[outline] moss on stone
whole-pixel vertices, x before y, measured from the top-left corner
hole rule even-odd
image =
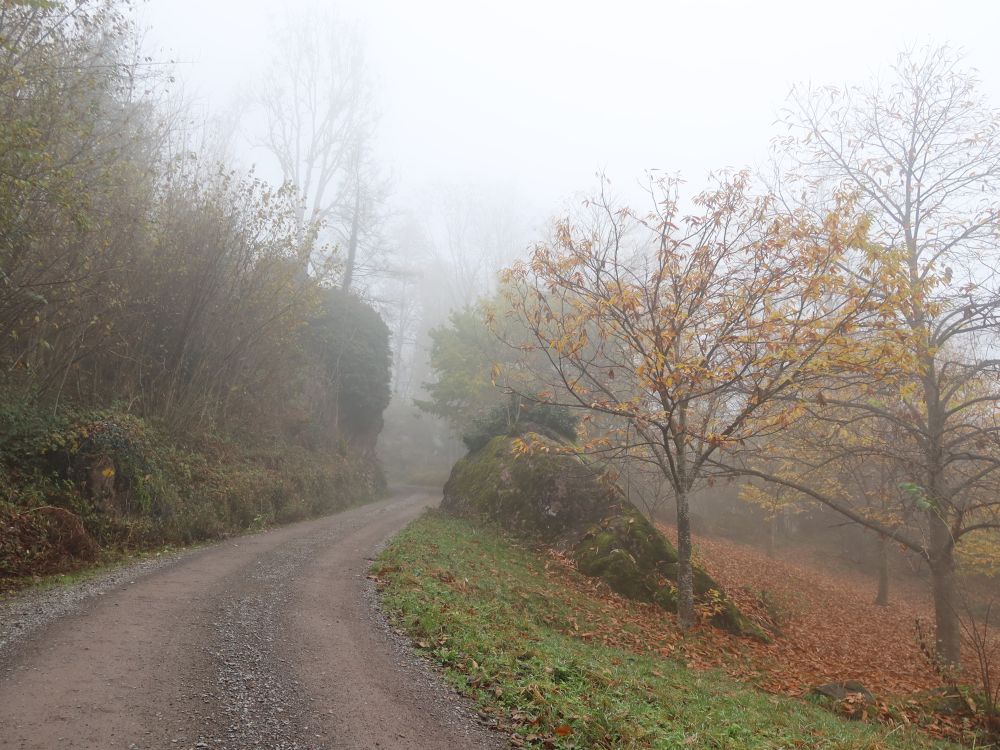
[[[678,605],[677,590],[676,586],[669,584],[660,586],[653,596],[653,603],[668,612],[676,613]]]
[[[655,603],[666,611],[677,612],[677,583],[679,569],[676,551],[670,543],[635,507],[623,502],[616,509],[616,513],[589,529],[574,551],[574,559],[581,573],[603,579],[616,593],[628,598]],[[769,640],[767,634],[744,616],[737,606],[726,597],[722,588],[704,569],[694,565],[693,581],[696,600],[717,609],[711,620],[712,624],[734,634],[750,636],[765,641]]]
[[[613,484],[604,482],[598,472],[577,457],[554,450],[517,456],[510,436],[498,436],[457,463],[445,487],[442,509],[454,515],[491,521],[523,537],[572,548],[572,556],[581,573],[604,580],[612,590],[627,598],[655,603],[667,611],[677,612],[677,552],[667,539]],[[720,586],[701,568],[694,567],[694,585],[697,601],[713,604],[717,611],[711,622],[729,632],[766,639],[766,635],[750,621],[725,596]],[[546,439],[537,434],[528,434],[527,439],[545,444]]]
[[[647,580],[648,576],[640,567],[636,558],[626,550],[619,548],[612,550],[604,559],[604,565],[600,577],[609,583],[613,589],[628,598],[639,600],[648,600],[652,593]]]
[[[614,487],[604,484],[596,471],[575,456],[555,451],[517,456],[512,449],[512,437],[498,436],[457,463],[444,489],[443,509],[455,515],[490,520],[525,537],[557,542],[577,538],[584,528],[601,517],[618,498]],[[526,439],[545,442],[541,436],[531,433]]]
[[[693,582],[694,592],[696,597],[704,597],[714,590],[722,593],[722,588],[708,573],[698,566],[694,566],[693,571]],[[679,570],[679,565],[675,562],[668,565],[664,566],[664,574],[673,581],[677,581]]]
[[[652,602],[660,586],[659,579],[664,566],[677,559],[676,552],[667,540],[636,508],[626,501],[620,501],[610,509],[612,513],[587,531],[574,550],[573,556],[579,570],[586,575],[603,578],[615,592],[630,598]]]
[[[723,595],[719,603],[719,609],[710,619],[712,625],[735,635],[750,637],[765,643],[770,643],[772,639],[765,630],[747,618],[733,602]]]

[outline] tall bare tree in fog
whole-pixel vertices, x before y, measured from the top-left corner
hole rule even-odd
[[[304,238],[326,225],[346,247],[346,264],[342,279],[343,288],[349,289],[354,279],[359,245],[370,226],[381,188],[372,159],[372,138],[377,118],[363,40],[357,29],[326,14],[311,12],[292,19],[277,35],[278,52],[267,74],[261,100],[268,123],[263,145],[276,157],[285,180],[295,186],[300,196],[298,219],[303,251],[300,260],[305,267],[312,263],[311,246]]]
[[[437,260],[444,272],[445,292],[454,307],[468,307],[494,291],[498,274],[529,245],[530,229],[519,196],[501,185],[440,185],[433,191],[431,202],[424,210],[424,217]]]
[[[895,461],[908,480],[909,495],[923,522],[912,534],[890,527],[841,496],[832,497],[811,487],[810,496],[914,550],[928,562],[933,584],[939,657],[957,665],[961,639],[955,576],[955,546],[964,536],[1000,527],[1000,442],[997,333],[1000,328],[1000,201],[1000,114],[982,100],[976,79],[947,48],[902,54],[889,84],[853,90],[795,90],[786,120],[791,130],[787,145],[798,158],[798,174],[810,188],[843,187],[856,193],[871,221],[871,246],[851,272],[877,280],[885,321],[876,338],[886,351],[870,377],[864,397],[856,398],[845,387],[817,395],[828,408],[816,412],[857,432],[863,423],[881,424],[881,432],[894,437],[880,446],[878,457]]]

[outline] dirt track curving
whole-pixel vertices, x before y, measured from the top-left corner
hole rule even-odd
[[[109,576],[107,591],[91,585],[89,594],[45,625],[35,616],[31,631],[0,649],[0,748],[266,749],[270,750],[468,748],[503,746],[499,738],[476,725],[470,708],[439,683],[436,678],[383,623],[374,608],[365,569],[380,544],[437,499],[425,493],[411,492],[336,515],[231,540],[187,554],[158,568],[138,567],[133,575]],[[11,607],[0,609],[0,617],[13,617]]]

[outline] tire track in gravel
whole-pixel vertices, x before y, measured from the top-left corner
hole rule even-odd
[[[332,516],[232,540],[186,554],[155,569],[115,572],[104,590],[97,584],[69,613],[37,618],[32,630],[0,650],[0,749],[99,748],[242,750],[252,748],[279,750],[498,748],[507,744],[475,723],[472,708],[443,686],[422,660],[389,629],[373,606],[372,588],[364,573],[377,547],[436,499],[424,493],[411,492]]]
[[[319,750],[322,737],[317,735],[316,742],[303,741],[309,728],[303,709],[309,705],[298,680],[293,678],[288,660],[278,657],[276,646],[283,633],[282,616],[289,604],[289,582],[302,571],[303,555],[314,552],[315,539],[310,537],[305,545],[299,540],[281,546],[258,561],[238,594],[228,594],[222,602],[217,643],[205,653],[214,661],[219,691],[213,696],[221,707],[227,723],[224,736],[199,736],[198,741],[205,747],[228,748],[267,748],[271,750]]]

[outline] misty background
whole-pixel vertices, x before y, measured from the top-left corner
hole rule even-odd
[[[948,42],[979,70],[987,98],[1000,102],[1000,56],[993,54],[1000,7],[990,3],[846,2],[834,6],[791,2],[529,2],[485,3],[385,0],[250,2],[246,0],[148,0],[137,8],[145,52],[154,62],[171,62],[178,111],[211,153],[276,185],[282,182],[282,169],[263,143],[268,121],[259,100],[269,72],[296,53],[281,31],[324,18],[356,33],[370,81],[375,119],[368,146],[380,188],[376,227],[360,250],[356,290],[376,305],[390,327],[394,362],[393,395],[382,446],[390,473],[404,451],[417,464],[435,463],[443,472],[463,451],[444,427],[412,406],[427,379],[428,331],[490,290],[496,272],[543,235],[550,219],[576,204],[597,186],[596,173],[605,173],[620,196],[637,194],[646,169],[681,175],[694,193],[713,169],[767,166],[770,140],[780,134],[775,122],[792,84],[853,85],[885,71],[902,49]],[[342,256],[345,236],[327,238]],[[416,446],[430,450],[435,456],[417,455]]]

